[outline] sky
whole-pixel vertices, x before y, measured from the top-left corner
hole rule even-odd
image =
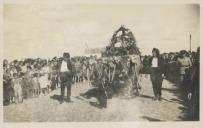
[[[30,5],[22,4],[4,4],[4,52],[4,58],[11,60],[16,59],[20,59],[29,57],[38,58],[36,57],[47,58],[51,58],[55,56],[61,57],[64,51],[70,52],[71,56],[84,55],[84,51],[86,47],[93,48],[104,47],[108,45],[113,33],[122,25],[124,25],[132,31],[137,41],[137,45],[144,56],[150,54],[153,47],[159,48],[161,53],[166,52],[180,51],[182,49],[189,50],[189,35],[192,34],[192,50],[196,50],[200,42],[200,9],[198,5],[192,4],[128,4],[98,4],[56,5],[52,4],[48,5],[41,4],[34,4]]]

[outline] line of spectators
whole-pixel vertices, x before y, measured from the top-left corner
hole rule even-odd
[[[63,59],[55,57],[50,60],[44,59],[39,58],[35,59],[30,58],[22,60],[14,60],[10,62],[9,61],[5,59],[3,62],[3,101],[4,105],[7,105],[12,103],[16,103],[23,102],[23,99],[26,99],[40,96],[48,93],[53,90],[54,90],[60,86],[59,71],[60,63]],[[73,82],[81,82],[85,80],[88,80],[90,85],[90,78],[91,70],[95,65],[97,58],[96,56],[85,57],[83,56],[79,56],[77,57],[73,57],[72,56],[71,61],[73,64],[74,75],[73,76]]]
[[[37,96],[42,95],[49,93],[50,90],[54,90],[58,87],[57,74],[57,61],[60,61],[56,58],[52,58],[54,59],[46,61],[48,60],[37,58],[39,59],[26,59],[22,61],[16,60],[9,62],[6,60],[3,61],[3,101],[4,105],[7,105],[11,103],[16,103],[23,102],[23,98],[24,99],[35,97],[39,97]]]

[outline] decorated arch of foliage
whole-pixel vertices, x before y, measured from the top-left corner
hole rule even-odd
[[[119,29],[115,31],[110,41],[110,45],[106,47],[105,51],[102,54],[102,56],[120,56],[136,54],[139,55],[141,54],[139,50],[139,49],[136,44],[136,40],[132,32],[133,31],[131,31],[127,28],[126,28],[122,25]]]

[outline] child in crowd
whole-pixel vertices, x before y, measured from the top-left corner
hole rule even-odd
[[[21,102],[22,103],[23,102],[22,93],[22,86],[21,88],[22,84],[22,74],[19,75],[19,78],[16,72],[15,74],[14,72],[12,82],[11,82],[14,92],[14,102],[16,103],[20,103]]]
[[[37,73],[33,74],[32,82],[33,84],[32,83],[33,87],[33,95],[36,97],[38,97],[40,93],[40,86],[39,79],[39,75],[40,74]]]
[[[48,68],[44,67],[44,69],[43,67],[40,73],[41,77],[39,79],[41,89],[41,93],[46,94],[50,93],[49,92],[50,86],[50,82],[48,78]]]

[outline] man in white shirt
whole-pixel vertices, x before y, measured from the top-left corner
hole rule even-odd
[[[61,72],[69,72],[69,70],[67,66],[67,62],[64,60],[62,60],[61,68]]]
[[[152,62],[152,66],[150,67],[157,68],[158,66],[158,58],[157,57],[153,57]]]
[[[164,61],[162,57],[159,54],[159,50],[157,48],[153,48],[152,52],[153,56],[151,59],[151,71],[150,76],[153,88],[154,96],[153,100],[157,100],[161,101],[161,94],[162,82],[164,77],[165,71]]]
[[[64,102],[64,98],[65,86],[67,89],[67,100],[65,101],[69,102],[72,100],[70,99],[71,93],[71,88],[73,72],[72,71],[72,65],[70,59],[70,54],[68,53],[64,53],[63,55],[63,59],[61,63],[60,71],[59,75],[60,73],[61,89],[61,98],[60,103],[63,103]]]

